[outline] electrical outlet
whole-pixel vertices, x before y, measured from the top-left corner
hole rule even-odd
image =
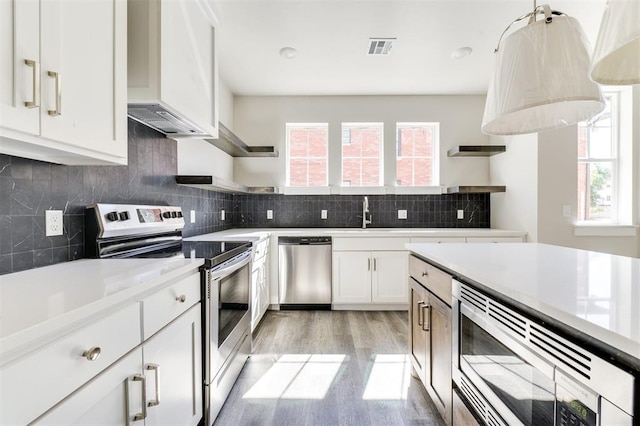
[[[327,210],[321,210],[321,219],[325,219],[326,221],[327,217]]]
[[[267,219],[271,220],[272,218],[273,220],[273,210],[267,210]]]
[[[406,220],[407,218],[407,210],[398,210],[398,219]]]
[[[195,210],[191,210],[190,213],[190,223],[195,223],[196,221],[196,214]]]
[[[569,205],[563,205],[562,208],[562,213],[563,217],[568,218],[572,217],[571,216],[571,206]]]
[[[63,235],[63,211],[59,210],[45,210],[45,236],[54,236]]]
[[[458,209],[457,212],[457,219],[464,219],[464,210],[460,209]]]
[[[225,221],[225,210],[221,210],[220,215],[220,217],[221,221]]]

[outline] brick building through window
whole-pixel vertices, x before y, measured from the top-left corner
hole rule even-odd
[[[437,154],[436,148],[438,144],[438,123],[397,123],[396,134],[396,185],[401,186],[430,186],[436,184],[434,179],[435,171],[435,161]]]
[[[287,139],[287,186],[296,187],[322,187],[328,185],[328,123],[311,123],[307,124],[297,123],[286,123]]]
[[[381,186],[383,182],[382,159],[383,135],[383,123],[342,123],[342,186]]]

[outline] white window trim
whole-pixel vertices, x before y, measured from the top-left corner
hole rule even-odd
[[[349,127],[350,126],[355,127],[359,126],[376,127],[380,128],[381,137],[380,146],[379,167],[380,171],[379,182],[377,186],[342,186],[344,166],[342,151],[343,142],[341,138],[340,151],[340,188],[344,188],[359,189],[359,191],[353,192],[349,189],[344,192],[340,191],[341,194],[362,194],[364,190],[368,190],[367,194],[383,194],[387,192],[380,192],[376,189],[380,188],[384,189],[384,122],[341,122],[341,136],[345,129],[345,126]]]
[[[288,122],[285,125],[286,140],[285,151],[285,164],[286,168],[285,177],[285,185],[283,191],[286,194],[299,194],[303,195],[328,194],[330,193],[329,184],[329,124],[326,122],[306,123]],[[302,187],[298,186],[289,186],[290,180],[290,155],[289,151],[290,137],[290,129],[308,128],[311,127],[325,127],[327,134],[327,141],[325,153],[325,158],[326,162],[325,169],[326,181],[324,186],[306,186]]]
[[[633,237],[638,235],[639,226],[631,225],[617,225],[613,224],[609,225],[594,224],[585,222],[579,222],[574,228],[574,235],[578,237]]]
[[[439,148],[440,142],[439,138],[440,126],[440,122],[396,122],[396,139],[397,137],[397,130],[402,126],[406,127],[429,126],[434,126],[434,136],[435,140],[432,146],[432,181],[430,186],[422,186],[396,185],[397,188],[435,188],[440,186],[440,166],[439,155],[440,153]],[[397,179],[397,138],[396,140],[395,160],[396,162],[396,181]],[[427,192],[427,194],[431,194],[435,192]],[[423,158],[421,157],[412,157],[415,158]],[[408,193],[414,193],[413,191]]]

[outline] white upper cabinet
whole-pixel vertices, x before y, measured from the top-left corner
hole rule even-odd
[[[203,0],[128,0],[128,93],[129,113],[131,117],[172,137],[218,137],[218,101],[215,18],[207,2]]]
[[[0,5],[0,118],[0,153],[65,164],[126,164],[127,152],[126,91],[126,0],[94,0],[90,1],[70,0],[1,0]]]

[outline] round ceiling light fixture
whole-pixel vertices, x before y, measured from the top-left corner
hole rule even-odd
[[[462,59],[468,56],[472,53],[473,49],[471,47],[465,46],[466,47],[461,47],[452,51],[450,57],[457,60]]]
[[[297,49],[296,49],[292,47],[284,47],[279,50],[280,57],[281,56],[287,59],[292,59],[296,58],[298,53]]]

